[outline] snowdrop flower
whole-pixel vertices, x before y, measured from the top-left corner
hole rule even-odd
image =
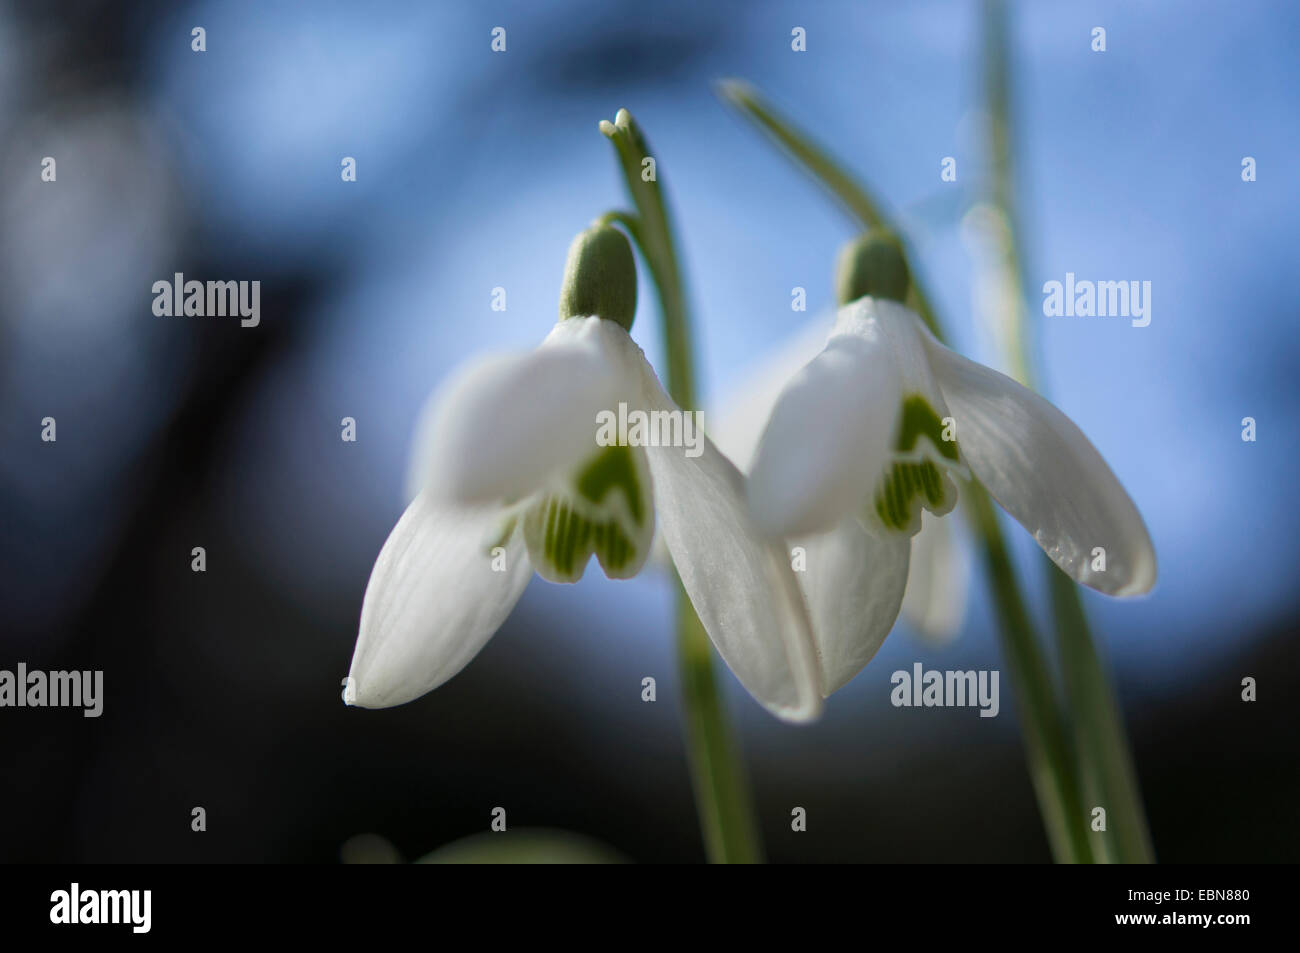
[[[1117,597],[1144,593],[1153,586],[1157,569],[1153,546],[1138,510],[1096,449],[1064,414],[1027,388],[942,346],[903,302],[909,279],[901,249],[890,235],[875,232],[849,245],[841,257],[837,278],[840,312],[825,348],[793,378],[779,396],[756,450],[747,491],[754,520],[777,537],[814,539],[808,553],[809,603],[827,694],[849,681],[872,657],[892,625],[906,584],[910,539],[921,527],[923,509],[942,517],[957,503],[956,479],[974,475],[1063,571],[1082,584]]]
[[[957,541],[953,522],[925,513],[921,531],[911,539],[910,563],[900,613],[918,635],[935,644],[945,644],[954,638],[964,618],[969,594],[970,567]],[[757,363],[718,412],[711,414],[710,434],[717,446],[744,473],[750,470],[759,439],[780,394],[791,377],[822,351],[834,321],[829,318],[811,321],[777,347],[774,352]],[[807,555],[811,549],[817,569],[823,568],[827,560],[821,557],[821,541],[815,538],[791,540],[791,550]],[[805,571],[795,575],[807,595],[817,574]]]
[[[680,414],[629,333],[636,302],[636,267],[626,238],[616,229],[599,225],[579,235],[570,248],[557,324],[540,346],[530,353],[488,359],[463,371],[432,401],[427,430],[416,443],[425,487],[405,511],[379,554],[364,598],[358,639],[344,693],[347,704],[379,708],[408,702],[440,685],[461,670],[504,622],[534,572],[551,582],[576,582],[593,555],[609,578],[629,578],[639,572],[650,550],[656,519],[688,596],[720,654],[751,694],[781,718],[799,722],[818,715],[822,699],[810,622],[785,552],[755,527],[747,514],[742,476],[708,440],[700,447],[633,445],[632,429],[615,445],[600,446],[597,415],[619,408]]]

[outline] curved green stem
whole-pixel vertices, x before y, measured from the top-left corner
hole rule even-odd
[[[683,280],[671,227],[658,180],[657,162],[647,166],[646,159],[654,159],[638,126],[626,110],[620,110],[614,122],[601,120],[600,129],[615,146],[627,186],[638,212],[638,223],[633,234],[649,269],[658,294],[663,326],[663,339],[666,351],[666,383],[671,396],[684,409],[693,409],[696,396],[692,346]]]
[[[885,228],[895,233],[903,247],[911,273],[912,283],[908,303],[940,341],[944,340],[942,328],[925,291],[926,284],[914,266],[917,256],[913,254],[907,237],[894,226],[878,201],[837,162],[772,109],[751,85],[731,78],[718,84],[718,93],[781,146],[813,180],[826,188],[855,223],[864,229]]]
[[[746,776],[719,694],[709,639],[679,581],[677,587],[677,639],[688,757],[707,856],[711,862],[753,863],[762,861],[762,850]],[[615,221],[626,228],[639,248],[655,285],[661,311],[667,389],[679,406],[690,411],[695,405],[695,378],[689,318],[683,280],[655,163],[644,162],[652,156],[638,126],[626,110],[620,110],[614,122],[602,121],[599,128],[614,144],[625,179],[639,215],[635,218],[624,212],[608,212],[601,221]]]

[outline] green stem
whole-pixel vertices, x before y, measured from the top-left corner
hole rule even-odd
[[[1014,188],[1011,136],[1010,82],[1006,36],[1005,10],[999,3],[985,3],[985,81],[987,108],[987,133],[993,173],[991,201],[998,218],[996,236],[999,260],[1005,278],[1018,291],[1024,287],[1023,265],[1015,238],[1018,230],[1018,215]],[[1004,339],[1008,342],[1006,359],[1011,374],[1025,386],[1030,386],[1032,363],[1023,294],[1018,293],[1012,297]]]
[[[980,541],[1000,622],[1000,636],[1021,714],[1029,770],[1053,856],[1062,863],[1091,861],[1078,794],[1078,788],[1057,704],[1055,688],[1037,642],[992,505],[982,487],[971,484],[964,509]],[[731,81],[721,85],[720,94],[746,117],[778,141],[811,175],[834,194],[862,228],[885,227],[904,238],[870,194],[807,137],[777,113],[747,84]],[[925,291],[916,278],[915,257],[904,244],[913,276],[913,296],[917,312],[940,340],[944,340],[941,325]]]
[[[1107,831],[1092,834],[1100,858],[1108,862],[1153,863],[1155,858],[1133,760],[1111,677],[1091,635],[1077,585],[1045,557],[1043,570],[1049,580],[1057,628],[1058,642],[1084,783],[1085,808],[1105,807],[1107,811]]]
[[[983,487],[972,483],[963,503],[981,547],[999,620],[999,640],[1009,668],[1019,706],[1027,765],[1053,855],[1058,862],[1085,863],[1094,859],[1088,842],[1078,782],[1058,707],[1053,679],[1028,616],[1014,568],[992,502]]]
[[[813,180],[827,189],[853,221],[864,229],[886,228],[895,233],[904,249],[912,279],[908,302],[939,340],[944,340],[942,328],[930,304],[931,298],[925,291],[926,284],[912,264],[917,260],[905,235],[891,224],[880,203],[836,161],[772,109],[750,84],[735,79],[719,82],[718,93],[779,144]]]
[[[1066,703],[1080,767],[1085,808],[1106,808],[1107,831],[1092,833],[1098,859],[1106,862],[1151,863],[1154,856],[1134,764],[1112,681],[1093,638],[1076,584],[1045,556],[1041,560],[1051,596],[1056,635],[1066,689]],[[989,122],[988,134],[993,174],[992,201],[1002,220],[996,234],[996,261],[1006,285],[1015,289],[1007,322],[1008,361],[1014,373],[1026,386],[1034,386],[1032,344],[1029,334],[1024,258],[1020,251],[1012,147],[1011,70],[1005,5],[995,0],[985,5],[986,85]]]
[[[658,180],[657,162],[649,167],[644,160],[653,158],[639,128],[626,110],[620,110],[614,122],[602,121],[599,129],[614,143],[626,182],[639,216],[638,224],[632,234],[641,250],[657,290],[662,317],[666,367],[665,378],[669,392],[682,409],[693,409],[696,398],[691,336],[683,280],[677,256],[671,227]]]
[[[685,738],[699,816],[709,861],[721,863],[754,863],[762,861],[762,850],[747,780],[719,693],[709,639],[679,581],[677,587],[677,616],[679,667],[685,717]],[[667,389],[679,406],[689,410],[695,407],[695,380],[689,318],[683,281],[656,167],[643,161],[652,156],[640,129],[626,110],[620,110],[614,122],[602,121],[599,129],[613,142],[639,217],[619,212],[608,213],[602,220],[620,222],[638,245],[655,285],[661,311]]]
[[[745,773],[737,755],[738,749],[720,699],[710,641],[680,583],[677,588],[678,652],[692,779],[707,856],[714,863],[761,863],[762,850]]]
[[[823,186],[851,217],[865,228],[886,228],[886,220],[874,198],[838,163],[771,108],[752,85],[739,80],[730,79],[719,82],[717,89],[719,95],[738,109],[774,140],[796,160],[815,182]]]

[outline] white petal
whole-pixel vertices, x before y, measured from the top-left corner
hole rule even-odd
[[[827,531],[860,508],[885,467],[899,412],[901,380],[890,349],[877,323],[854,328],[857,333],[834,333],[821,353],[792,378],[778,399],[755,454],[748,487],[748,500],[752,516],[765,531],[775,536],[794,537]]]
[[[759,361],[735,388],[730,389],[726,403],[706,415],[708,434],[715,444],[743,473],[749,470],[761,436],[780,394],[794,375],[822,352],[831,329],[829,321],[814,320],[806,323],[797,333],[782,341],[775,351]]]
[[[917,394],[925,398],[937,413],[944,411],[943,396],[935,380],[921,332],[924,326],[919,317],[905,305],[889,299],[875,299],[867,297],[842,307],[837,314],[834,334],[857,337],[874,342],[889,353],[889,359],[899,376],[904,394]]]
[[[517,526],[504,538],[510,515],[501,507],[462,508],[434,506],[426,492],[409,505],[382,548],[369,581],[362,608],[359,635],[344,696],[347,703],[373,709],[406,703],[433,689],[459,672],[493,635],[515,606],[532,573]]]
[[[717,650],[747,690],[777,716],[790,721],[808,721],[821,713],[821,688],[808,616],[784,546],[763,537],[749,519],[743,496],[743,477],[709,440],[703,440],[699,457],[689,457],[683,447],[646,447],[653,479],[659,526],[690,600]],[[646,402],[653,409],[677,410],[648,367],[644,365]]]
[[[956,440],[972,471],[1004,508],[1033,535],[1034,539],[1060,568],[1081,583],[1113,596],[1146,593],[1155,582],[1156,564],[1153,545],[1139,511],[1101,456],[1073,422],[1046,400],[1006,376],[949,351],[926,333],[925,337],[931,363],[956,423]],[[1105,571],[1093,570],[1094,549],[1105,550]]]
[[[912,538],[911,564],[901,612],[911,627],[922,637],[938,643],[947,643],[956,635],[964,619],[969,591],[970,571],[969,563],[958,549],[952,516],[940,518],[924,512],[921,532]]]
[[[814,320],[808,322],[796,333],[779,344],[776,350],[761,360],[719,409],[707,411],[705,417],[708,434],[719,450],[743,472],[748,472],[761,435],[779,395],[791,378],[824,349],[830,328],[827,321]],[[672,561],[661,533],[656,533],[647,566],[666,572],[672,572]]]
[[[846,518],[830,532],[792,541],[791,546],[804,548],[807,568],[795,574],[807,600],[823,681],[822,692],[828,696],[852,679],[876,653],[896,621],[908,577],[910,538],[898,535],[879,537],[867,533],[855,518]]]
[[[621,383],[608,357],[610,328],[622,329],[598,318],[574,318],[558,323],[540,347],[530,352],[486,358],[458,372],[431,400],[422,418],[412,455],[418,481],[439,499],[465,503],[518,500],[596,451],[597,413],[617,409]]]

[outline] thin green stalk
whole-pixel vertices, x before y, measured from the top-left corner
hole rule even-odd
[[[663,324],[667,389],[676,402],[685,409],[693,409],[695,402],[695,377],[692,356],[692,343],[682,274],[679,266],[671,227],[658,180],[657,160],[652,166],[644,160],[654,159],[638,126],[626,110],[620,110],[614,123],[601,120],[600,129],[615,146],[625,179],[639,216],[638,223],[633,235],[650,270],[658,295]]]
[[[691,748],[690,764],[698,811],[708,857],[714,863],[761,863],[763,856],[746,774],[737,754],[739,750],[720,699],[711,643],[686,594],[679,584],[677,588],[678,654],[688,738]]]
[[[999,260],[1005,277],[1018,291],[1024,287],[1023,265],[1014,236],[1018,233],[1018,212],[1012,175],[1012,162],[1009,58],[1006,47],[1005,10],[999,3],[985,3],[985,84],[987,107],[987,131],[992,169],[992,203],[1000,218],[997,235]],[[1008,343],[1006,358],[1012,376],[1029,387],[1033,363],[1023,294],[1012,295],[1004,339]]]
[[[1049,579],[1067,695],[1074,720],[1075,736],[1084,781],[1085,811],[1100,805],[1107,810],[1107,831],[1092,833],[1099,854],[1112,863],[1153,863],[1155,858],[1136,773],[1112,679],[1092,637],[1075,582],[1045,559],[1044,571]]]
[[[729,78],[720,82],[717,88],[719,95],[738,109],[789,153],[818,184],[824,187],[852,218],[866,228],[887,227],[878,203],[843,167],[775,112],[749,83]]]
[[[744,82],[732,79],[718,83],[718,93],[781,146],[813,180],[827,189],[853,221],[864,229],[885,228],[895,233],[902,245],[909,264],[912,280],[908,303],[938,339],[943,340],[943,331],[930,303],[931,299],[925,290],[926,284],[913,264],[916,260],[906,236],[891,224],[880,203],[838,163],[771,108],[753,87]]]
[[[1150,863],[1155,859],[1134,764],[1112,681],[1092,636],[1077,585],[1043,555],[1041,568],[1048,580],[1075,750],[1079,759],[1085,808],[1105,807],[1108,830],[1091,834],[1099,860],[1107,862]],[[1005,6],[997,0],[985,4],[986,85],[993,178],[992,201],[1003,221],[997,235],[998,266],[1007,285],[1014,288],[1007,330],[1010,367],[1025,386],[1033,386],[1033,345],[1029,333],[1024,258],[1020,251],[1012,148],[1011,67],[1007,41],[1008,29]]]
[[[1087,836],[1077,776],[1057,702],[1054,684],[1021,595],[1019,584],[992,502],[984,488],[973,484],[963,503],[979,541],[1000,623],[999,639],[1011,676],[1020,710],[1027,764],[1052,852],[1058,862],[1086,863],[1094,860]]]
[[[1029,770],[1053,856],[1060,862],[1089,862],[1092,858],[1084,832],[1074,768],[1056,701],[1052,677],[1039,648],[992,505],[982,487],[972,484],[967,493],[964,509],[980,541],[1000,623],[1000,637],[1019,704]],[[720,94],[746,117],[778,141],[811,175],[834,194],[862,228],[885,227],[904,238],[870,194],[807,137],[776,113],[749,85],[731,81],[721,85]],[[928,295],[916,280],[915,258],[904,244],[911,272],[917,312],[941,341],[945,337]]]
[[[762,849],[746,775],[720,698],[709,639],[679,581],[677,588],[677,642],[686,726],[686,743],[698,811],[709,861],[720,863],[756,863],[762,861]],[[695,381],[689,318],[682,276],[656,166],[644,162],[652,157],[640,129],[626,110],[620,110],[614,122],[602,121],[599,128],[614,144],[638,217],[614,211],[604,218],[623,225],[636,243],[650,271],[659,298],[665,354],[667,390],[680,407],[689,410],[695,407]]]

